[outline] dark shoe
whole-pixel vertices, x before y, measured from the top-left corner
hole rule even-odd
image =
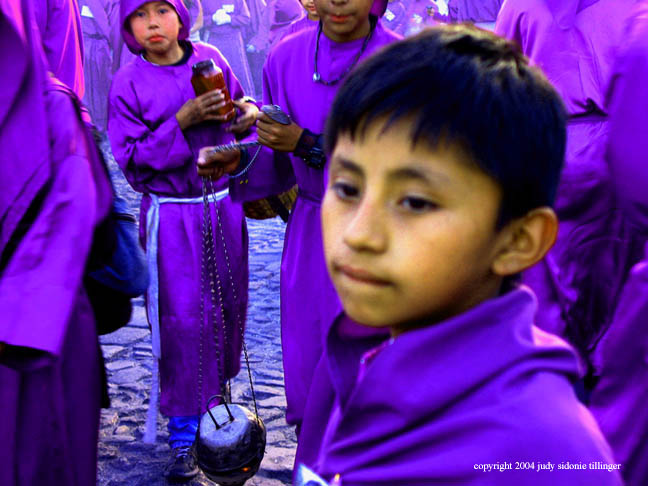
[[[172,449],[173,454],[168,463],[165,469],[164,475],[167,480],[174,482],[185,482],[196,476],[199,472],[196,458],[192,446],[183,446]]]

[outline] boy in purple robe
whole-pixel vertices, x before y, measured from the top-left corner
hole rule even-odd
[[[73,90],[79,98],[83,98],[85,90],[83,67],[84,51],[79,8],[75,0],[40,0],[34,3],[34,10],[35,20],[40,32],[47,61],[50,69],[58,79]]]
[[[315,7],[314,0],[300,0],[300,2],[305,11],[305,15],[296,21],[293,21],[282,36],[282,39],[289,35],[297,32],[303,29],[316,27],[319,22],[319,16]]]
[[[199,148],[209,143],[228,143],[234,140],[233,132],[245,131],[254,121],[255,105],[235,101],[244,113],[226,129],[221,123],[227,115],[219,115],[218,110],[224,106],[224,96],[220,89],[195,97],[191,82],[193,64],[210,59],[221,69],[232,100],[242,97],[243,91],[224,57],[211,45],[187,42],[190,22],[188,12],[182,1],[157,2],[121,1],[122,34],[127,45],[138,57],[116,73],[111,87],[109,110],[109,135],[114,156],[132,187],[143,194],[140,216],[141,238],[146,247],[151,278],[147,299],[147,315],[152,329],[153,353],[160,360],[161,412],[169,418],[169,443],[174,452],[165,473],[171,480],[187,480],[199,472],[191,449],[200,413],[204,413],[208,397],[220,392],[225,381],[236,375],[240,366],[241,339],[246,315],[248,282],[247,231],[242,208],[228,197],[227,179],[214,180],[215,194],[209,197],[214,238],[225,243],[216,245],[216,268],[222,283],[222,307],[210,314],[212,302],[201,286],[201,254],[203,211],[203,182],[196,172],[195,161]],[[154,435],[156,411],[152,406],[153,421],[148,423]],[[201,315],[201,308],[216,321]]]
[[[323,357],[315,377],[302,432],[321,442],[317,460],[298,470],[297,484],[302,485],[316,475],[323,479],[308,483],[350,486],[413,486],[440,484],[519,486],[621,485],[620,475],[594,419],[578,401],[569,382],[577,376],[578,360],[566,342],[533,326],[535,300],[531,291],[515,282],[516,275],[542,258],[556,238],[557,218],[551,207],[563,161],[565,142],[565,113],[559,96],[511,42],[471,26],[439,26],[387,48],[354,71],[339,91],[327,122],[326,145],[331,151],[328,184],[322,205],[322,226],[327,266],[345,311],[328,326]],[[392,333],[381,341],[375,333],[378,329]],[[488,118],[475,118],[474,113],[488,113]]]
[[[535,65],[541,68],[563,98],[569,115],[565,169],[562,174],[556,202],[556,210],[561,222],[557,243],[542,262],[525,272],[524,279],[535,291],[539,300],[537,324],[544,329],[566,337],[579,351],[582,358],[590,367],[598,340],[609,324],[625,277],[636,256],[627,227],[617,208],[610,185],[608,167],[603,155],[608,134],[608,119],[604,98],[617,48],[622,44],[625,21],[637,0],[505,0],[497,20],[495,32],[517,42]]]
[[[0,397],[0,485],[92,486],[96,484],[97,443],[101,394],[101,359],[94,318],[82,281],[96,226],[107,216],[111,202],[110,185],[104,171],[90,155],[83,123],[71,98],[74,94],[58,90],[54,81],[47,78],[41,41],[33,26],[33,13],[31,0],[0,0],[0,44],[6,50],[0,60],[0,74],[3,80],[3,96],[0,102]]]
[[[648,485],[648,407],[648,369],[645,360],[648,355],[648,337],[646,322],[648,311],[648,247],[646,245],[642,261],[633,267],[626,280],[611,323],[600,343],[596,367],[599,378],[591,394],[589,406],[611,446],[617,460],[623,464],[622,472],[628,486]],[[625,32],[623,45],[617,56],[606,101],[609,117],[610,133],[606,153],[616,198],[620,207],[645,245],[648,234],[648,166],[645,159],[648,152],[648,139],[645,135],[645,128],[648,124],[648,91],[644,88],[648,76],[648,0],[638,3]]]
[[[382,2],[376,16],[370,13],[373,6],[371,0],[350,0],[339,7],[337,0],[314,0],[321,21],[318,29],[305,29],[281,41],[270,54],[264,69],[264,104],[278,104],[291,116],[291,125],[276,124],[266,115],[258,116],[257,133],[262,144],[274,150],[264,149],[245,177],[244,184],[234,178],[229,189],[237,200],[257,199],[289,189],[296,181],[299,192],[286,228],[281,270],[281,316],[284,375],[287,404],[286,421],[297,426],[298,434],[314,370],[321,354],[323,326],[339,313],[340,305],[325,267],[321,238],[320,206],[325,184],[326,159],[321,144],[325,120],[340,83],[357,64],[380,48],[398,39],[397,35],[385,29],[378,20],[387,4]],[[211,166],[236,161],[240,153],[212,154],[206,149],[199,160],[199,165],[207,175],[212,170]]]
[[[245,93],[249,95],[254,94],[254,87],[243,40],[243,30],[250,22],[250,12],[245,0],[203,0],[204,26],[208,42],[219,49],[230,65],[234,73],[239,80]]]

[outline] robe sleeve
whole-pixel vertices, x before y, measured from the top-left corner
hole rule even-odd
[[[26,348],[19,356],[31,362],[38,361],[45,363],[59,355],[71,317],[81,291],[82,279],[95,227],[99,218],[97,192],[85,145],[83,129],[71,101],[64,95],[55,94],[47,99],[50,116],[50,147],[52,170],[52,178],[30,210],[31,216],[24,221],[26,228],[10,256],[0,279],[0,341],[12,346]],[[2,357],[3,363],[19,367],[14,363],[6,363],[13,353]]]
[[[155,172],[170,171],[184,166],[193,156],[191,149],[175,117],[171,117],[155,127],[149,127],[145,122],[142,114],[138,112],[139,103],[136,95],[130,83],[122,77],[116,76],[111,91],[109,101],[108,132],[115,160],[122,169],[128,181],[136,191],[146,192],[144,184],[154,177]]]
[[[243,177],[230,178],[229,187],[232,200],[238,202],[255,200],[282,193],[294,186],[296,182],[288,153],[276,152],[266,146],[259,149],[253,148],[249,150],[250,157],[256,157],[254,163]],[[269,73],[268,63],[267,61],[263,72],[264,94],[264,104],[272,104],[272,96],[274,80],[273,76]]]
[[[645,83],[648,78],[648,22],[643,22],[636,30],[630,43],[623,49],[618,58],[608,94],[610,121],[610,130],[607,156],[618,201],[631,222],[643,232],[648,233],[648,149],[648,138],[646,134],[648,123],[648,90]]]

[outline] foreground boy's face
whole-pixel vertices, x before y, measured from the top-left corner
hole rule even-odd
[[[501,192],[493,180],[463,158],[461,152],[450,148],[432,151],[421,143],[412,151],[407,125],[397,124],[381,135],[382,123],[374,123],[362,137],[341,136],[332,154],[328,185],[322,207],[323,234],[327,266],[348,316],[362,324],[378,327],[390,326],[396,332],[439,321],[460,313],[497,294],[501,281],[489,269],[500,247],[496,226]]]
[[[181,24],[178,16],[174,8],[166,2],[158,1],[160,2],[148,2],[143,4],[129,17],[132,33],[138,43],[148,52],[152,52],[159,55],[163,55],[168,51],[174,47],[177,42]]]

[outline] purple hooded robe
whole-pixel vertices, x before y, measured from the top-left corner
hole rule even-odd
[[[590,469],[590,463],[614,464],[609,448],[591,415],[577,400],[570,382],[577,377],[578,362],[573,351],[564,341],[533,326],[536,301],[531,291],[522,287],[497,298],[486,301],[462,314],[428,327],[410,331],[376,345],[376,337],[363,337],[362,328],[343,315],[329,327],[322,362],[313,381],[318,385],[309,398],[307,417],[329,417],[326,433],[319,435],[321,446],[318,459],[311,467],[328,482],[337,475],[337,486],[419,486],[426,485],[571,486],[576,485],[618,486],[622,484],[618,471]],[[508,465],[508,470],[485,472],[479,465]],[[586,465],[584,470],[560,470],[566,463]],[[536,469],[547,462],[554,463],[554,471]]]
[[[590,397],[590,408],[613,449],[616,459],[624,464],[623,474],[628,486],[648,485],[648,408],[648,367],[645,362],[648,355],[648,245],[642,261],[634,266],[626,281],[610,327],[599,344],[597,371],[600,377]],[[648,92],[644,86],[648,75],[648,0],[640,3],[629,24],[623,45],[615,63],[606,105],[610,116],[610,136],[607,148],[607,157],[618,203],[645,243],[648,232],[648,165],[645,158],[648,153],[648,139],[645,135],[645,128],[648,124]]]
[[[243,40],[244,29],[250,22],[250,12],[245,0],[203,0],[204,28],[208,35],[208,42],[219,49],[228,62],[247,95],[253,95],[255,90]],[[218,25],[213,16],[217,10],[225,10],[232,19],[229,23]]]
[[[83,101],[90,113],[94,125],[101,131],[105,131],[107,126],[107,112],[108,94],[112,77],[113,31],[110,24],[110,20],[116,13],[119,7],[118,3],[111,0],[79,0],[81,26],[84,44],[84,65],[85,93]]]
[[[298,20],[292,22],[290,25],[282,35],[281,39],[305,29],[312,28],[317,28],[319,21],[317,20],[310,20],[306,14]]]
[[[448,0],[448,21],[453,22],[492,22],[497,18],[498,12],[503,0]]]
[[[339,313],[340,304],[327,272],[323,252],[320,216],[320,204],[325,188],[325,171],[308,167],[301,158],[289,153],[273,153],[270,149],[264,149],[249,173],[245,184],[233,183],[231,189],[232,197],[240,199],[254,199],[287,190],[297,181],[299,193],[286,228],[281,270],[281,315],[284,374],[287,403],[287,421],[291,424],[300,425],[314,369],[321,355],[323,326]],[[340,83],[329,86],[313,82],[313,62],[316,45],[317,29],[306,29],[284,39],[270,52],[264,70],[264,104],[278,104],[301,127],[316,133],[322,133],[327,115]],[[332,80],[345,72],[362,46],[364,38],[345,43],[335,43],[322,34],[319,41],[318,67],[323,79]],[[377,49],[398,39],[397,35],[387,30],[378,22],[361,60]]]
[[[242,208],[223,193],[229,187],[226,177],[214,183],[216,191],[225,197],[212,205],[213,232],[216,242],[216,262],[221,283],[225,317],[224,322],[219,308],[212,310],[209,294],[201,294],[201,255],[203,211],[202,196],[202,179],[198,176],[195,163],[200,147],[231,142],[235,138],[219,125],[204,123],[181,131],[175,116],[184,103],[195,96],[191,83],[193,63],[212,58],[222,70],[232,99],[244,94],[229,66],[218,50],[206,44],[191,43],[191,58],[180,66],[156,66],[139,57],[115,73],[110,93],[108,131],[115,158],[132,188],[143,194],[140,216],[140,234],[150,259],[155,257],[149,239],[157,235],[157,258],[152,263],[159,287],[156,299],[151,286],[147,300],[149,322],[155,329],[155,311],[159,316],[160,343],[153,342],[155,355],[160,357],[161,412],[170,416],[188,416],[202,413],[210,396],[219,392],[222,381],[236,375],[240,367],[241,335],[246,315],[248,282],[247,231]],[[171,0],[183,23],[179,36],[181,40],[188,37],[188,12],[180,0]],[[142,4],[142,0],[128,0],[121,3],[122,26],[133,11]],[[121,30],[130,51],[136,52],[142,49],[126,29]],[[159,230],[153,234],[156,208],[159,199]],[[206,323],[201,320],[201,298],[205,304]],[[212,315],[217,315],[217,322],[213,322]]]
[[[84,50],[79,9],[76,0],[41,0],[34,2],[36,23],[40,31],[44,50],[50,69],[57,78],[73,90],[79,98],[83,98],[85,90],[83,67]]]
[[[538,325],[542,328],[565,336],[578,347],[586,360],[592,352],[591,344],[608,323],[629,265],[635,258],[625,223],[619,215],[612,194],[604,152],[608,129],[604,98],[616,49],[621,44],[624,22],[636,0],[505,0],[496,23],[496,33],[515,40],[530,59],[542,69],[562,97],[569,115],[566,157],[555,206],[560,222],[558,240],[544,260],[524,273],[524,281],[534,289],[539,299]]]
[[[0,355],[0,485],[92,486],[96,484],[97,445],[101,391],[100,353],[93,314],[82,281],[95,227],[108,214],[111,200],[110,186],[104,170],[90,158],[83,125],[69,95],[56,90],[45,74],[45,59],[37,32],[31,30],[33,15],[30,0],[0,0],[0,43],[6,51],[0,60],[0,74],[3,80],[3,96],[0,100],[0,311],[0,342],[8,345]]]

